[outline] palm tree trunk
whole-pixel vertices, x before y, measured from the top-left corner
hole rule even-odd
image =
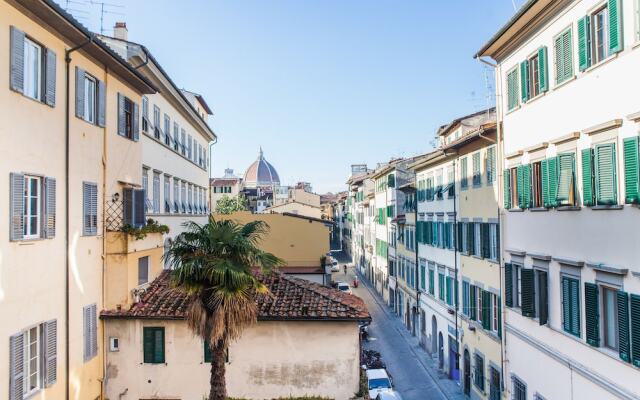
[[[226,350],[226,346],[223,341],[218,341],[218,343],[211,349],[212,353],[210,379],[210,389],[209,400],[226,400],[227,396],[226,389],[225,372]]]

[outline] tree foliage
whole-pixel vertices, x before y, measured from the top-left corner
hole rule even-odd
[[[230,214],[237,211],[244,211],[248,210],[247,200],[245,196],[240,194],[232,197],[225,195],[219,199],[216,205],[215,212],[221,214]]]

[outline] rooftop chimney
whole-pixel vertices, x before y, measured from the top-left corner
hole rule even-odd
[[[114,37],[117,39],[128,41],[128,30],[125,22],[116,22],[114,28]]]

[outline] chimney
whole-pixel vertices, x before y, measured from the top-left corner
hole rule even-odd
[[[128,30],[125,22],[116,22],[114,28],[114,37],[117,39],[128,41]]]

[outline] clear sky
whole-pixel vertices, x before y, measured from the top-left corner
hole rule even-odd
[[[120,19],[127,23],[130,40],[146,45],[177,85],[202,94],[215,113],[209,122],[219,138],[212,155],[214,176],[221,176],[227,166],[240,175],[258,155],[259,146],[263,147],[266,158],[275,166],[283,183],[310,181],[317,192],[344,190],[352,163],[366,163],[370,166],[393,157],[419,154],[431,149],[436,128],[454,118],[484,108],[493,101],[494,80],[492,70],[472,58],[473,54],[514,14],[514,0],[450,0],[446,1],[362,0],[230,0],[223,1],[184,0],[107,0],[125,7],[108,9],[125,15],[105,14],[105,34],[111,35],[113,23]],[[99,8],[85,0],[69,0],[69,8],[90,30],[99,31]],[[67,0],[58,0],[64,8]]]

